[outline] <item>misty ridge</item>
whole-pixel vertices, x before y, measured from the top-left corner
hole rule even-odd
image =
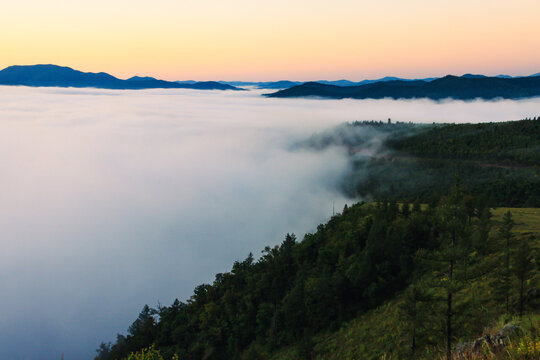
[[[467,190],[485,199],[489,205],[540,207],[540,183],[536,180],[540,175],[539,165],[540,141],[540,116],[517,121],[482,124],[457,124],[441,123],[423,124],[408,122],[359,121],[343,124],[316,134],[303,141],[296,143],[294,147],[311,149],[321,151],[333,147],[340,147],[347,150],[351,166],[341,182],[341,188],[346,196],[367,200],[392,198],[429,203],[441,197],[451,184],[452,177],[460,176]]]
[[[333,128],[312,135],[307,139],[294,143],[291,149],[304,148],[321,151],[329,147],[336,146],[343,147],[347,149],[349,153],[354,154],[377,156],[384,153],[384,143],[389,137],[398,138],[413,135],[421,131],[428,125],[409,122],[408,123],[398,122],[393,124],[390,118],[385,122],[378,120],[364,120],[341,124]]]
[[[66,358],[90,358],[101,341],[112,341],[129,326],[144,304],[171,304],[175,298],[187,299],[195,286],[211,281],[214,274],[228,271],[230,264],[252,252],[257,255],[265,246],[279,243],[287,233],[306,234],[331,217],[333,206],[339,210],[347,203],[370,198],[380,186],[373,184],[392,162],[387,159],[397,150],[387,145],[397,134],[414,134],[425,125],[408,125],[409,121],[428,124],[435,122],[495,122],[530,117],[538,111],[539,99],[492,102],[433,101],[276,99],[261,97],[262,90],[233,92],[163,89],[142,90],[136,92],[95,89],[0,87],[0,161],[4,166],[0,182],[4,192],[0,208],[0,224],[6,241],[0,264],[0,272],[14,275],[3,280],[3,290],[11,295],[0,300],[5,315],[0,326],[0,358],[56,359],[63,352]],[[393,126],[355,125],[356,120],[390,118]],[[405,163],[399,169],[408,175],[417,165]],[[26,347],[30,335],[36,343]],[[380,158],[374,164],[364,159]]]

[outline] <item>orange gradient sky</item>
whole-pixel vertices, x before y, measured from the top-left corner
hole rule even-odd
[[[0,17],[0,69],[15,64],[50,63],[72,67],[84,71],[104,71],[121,78],[150,75],[169,80],[276,80],[281,79],[306,80],[346,78],[356,80],[386,76],[421,77],[470,73],[524,75],[540,72],[540,0],[454,0],[450,1],[428,0],[331,0],[276,0],[270,1],[248,0],[107,0],[57,0],[49,1],[27,0],[3,0]]]

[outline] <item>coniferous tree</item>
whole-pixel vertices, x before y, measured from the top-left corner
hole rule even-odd
[[[417,198],[416,198],[413,204],[413,208],[412,211],[415,212],[419,212],[421,211],[421,207],[420,200]]]
[[[479,210],[479,215],[475,233],[474,236],[474,241],[473,245],[479,253],[479,254],[484,255],[488,253],[491,249],[490,238],[489,236],[492,225],[491,219],[492,215],[490,209],[487,207],[483,207],[485,208]]]
[[[514,223],[511,212],[507,211],[504,215],[502,224],[499,229],[499,233],[501,237],[505,243],[505,268],[503,276],[503,290],[505,298],[505,304],[506,312],[509,312],[510,279],[510,255],[513,236],[512,230],[513,230]]]
[[[520,243],[514,256],[513,263],[512,271],[518,281],[519,287],[519,294],[518,309],[519,317],[521,318],[523,314],[524,308],[524,298],[525,286],[526,282],[529,278],[534,267],[532,254],[528,239],[522,239]]]
[[[452,343],[454,336],[454,318],[456,314],[455,303],[457,294],[466,287],[471,275],[468,270],[470,238],[467,212],[463,203],[463,193],[458,177],[456,183],[448,196],[437,210],[439,247],[431,255],[431,262],[435,264],[436,270],[435,286],[442,288],[445,305],[444,315],[445,321],[446,359],[450,360],[452,356]]]
[[[416,282],[416,283],[408,287],[404,293],[404,300],[400,307],[400,319],[404,325],[405,329],[409,335],[409,354],[411,358],[415,359],[415,354],[419,346],[421,346],[425,336],[425,331],[431,314],[430,305],[434,298],[431,289],[427,284],[420,282]]]
[[[405,201],[402,205],[402,210],[401,212],[404,217],[408,217],[410,213],[410,205],[408,201]]]

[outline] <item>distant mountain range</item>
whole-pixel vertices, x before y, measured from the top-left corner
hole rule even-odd
[[[219,81],[220,83],[238,87],[254,87],[260,89],[282,89],[287,88],[298,85],[303,84],[304,82],[284,80],[278,81],[257,82],[241,81]]]
[[[0,85],[13,85],[43,87],[65,87],[113,89],[130,89],[137,90],[142,89],[173,88],[182,88],[204,90],[242,90],[238,88],[230,85],[217,82],[204,82],[182,83],[159,80],[152,77],[140,77],[136,76],[126,80],[119,79],[113,76],[103,72],[97,73],[81,72],[68,67],[64,67],[55,65],[30,65],[28,66],[11,66],[0,71]]]
[[[71,68],[54,65],[32,65],[22,66],[18,65],[8,67],[0,71],[0,85],[12,85],[42,87],[64,87],[114,89],[161,89],[179,88],[205,90],[242,90],[241,86],[263,89],[285,89],[265,96],[274,97],[304,97],[313,96],[329,98],[355,98],[359,99],[370,98],[420,98],[441,99],[445,98],[464,99],[481,98],[485,99],[502,98],[518,98],[540,96],[540,73],[525,77],[513,77],[506,75],[491,77],[474,74],[466,74],[460,77],[449,75],[441,78],[408,79],[393,77],[386,77],[374,80],[364,80],[357,82],[344,79],[332,81],[324,80],[306,83],[287,80],[262,82],[224,81],[207,81],[201,82],[192,80],[178,81],[167,81],[148,76],[134,76],[126,80],[120,79],[104,72],[96,73],[78,71]]]
[[[448,98],[464,100],[470,100],[478,98],[485,99],[493,99],[498,98],[515,99],[536,96],[540,96],[540,76],[518,77],[514,78],[501,76],[491,77],[480,75],[467,74],[460,77],[450,75],[434,80],[395,80],[374,82],[356,86],[339,86],[314,82],[309,82],[269,94],[265,96],[282,98],[293,97],[318,97],[338,99],[344,98],[365,99],[370,98],[374,99],[389,98],[399,99],[426,98],[437,100]]]
[[[411,79],[387,76],[382,78],[370,80],[369,79],[356,82],[344,79],[331,81],[329,80],[322,80],[312,81],[322,84],[341,86],[359,86],[378,82],[399,81],[421,81],[430,82],[440,78],[436,77],[432,77],[419,79]],[[267,82],[222,81],[219,81],[224,84],[228,84],[234,86],[248,86],[263,89],[284,89],[303,84],[307,82],[284,80]],[[461,77],[478,78],[488,76],[471,74],[466,74]],[[506,75],[497,75],[496,78],[513,78],[512,76]],[[540,73],[531,75],[532,76],[538,76]]]
[[[230,85],[235,86],[247,86],[254,87],[260,89],[283,89],[288,88],[299,85],[304,84],[305,82],[285,80],[279,80],[281,81],[259,82],[255,82],[233,81],[229,82],[225,81],[221,81],[221,83]],[[358,82],[354,82],[349,80],[344,79],[331,81],[327,80],[316,80],[317,83],[340,86],[355,86],[377,82],[392,81],[396,80],[409,81],[413,81],[415,80],[393,77],[384,77],[384,78],[373,80],[363,80]],[[430,81],[437,78],[427,78],[422,80],[426,81]]]

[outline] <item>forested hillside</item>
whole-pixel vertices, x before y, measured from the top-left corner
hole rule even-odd
[[[302,145],[318,149],[330,146],[346,146],[351,154],[351,171],[345,177],[342,184],[344,191],[350,196],[373,200],[393,198],[411,201],[432,202],[444,195],[452,185],[453,179],[452,174],[459,172],[463,183],[475,196],[484,198],[490,206],[540,207],[540,122],[540,118],[496,123],[474,124],[436,124],[428,125],[404,123],[391,124],[379,122],[359,122],[346,125],[310,139]],[[376,145],[368,143],[378,138]]]
[[[345,358],[376,358],[385,354],[402,358],[408,356],[432,358],[430,354],[444,354],[446,325],[451,328],[450,346],[461,340],[481,334],[483,329],[502,314],[518,314],[535,310],[539,272],[531,249],[537,247],[539,229],[528,229],[516,234],[511,213],[505,214],[501,220],[493,222],[491,210],[456,187],[434,207],[386,202],[352,205],[300,241],[289,234],[280,246],[265,249],[260,259],[255,260],[252,255],[234,264],[230,272],[216,275],[214,283],[197,286],[188,302],[175,301],[171,306],[153,309],[146,306],[128,330],[128,336],[119,335],[114,345],[102,344],[97,359],[120,359],[153,343],[166,360],[176,354],[182,359],[255,359],[284,358],[307,359],[319,354],[320,358],[334,358],[330,349],[342,340],[341,332],[364,326],[377,319],[372,326],[354,333],[355,345],[351,351],[362,351]],[[384,333],[385,342],[370,340],[382,326],[394,328],[396,332]]]
[[[464,124],[448,124],[440,126],[432,126],[429,130],[413,136],[400,139],[394,139],[388,142],[388,146],[395,150],[409,154],[426,158],[469,160],[484,161],[494,165],[523,166],[527,165],[536,166],[540,165],[540,118],[496,123]]]
[[[200,285],[186,302],[176,300],[172,305],[155,308],[145,306],[125,335],[119,335],[115,344],[101,344],[96,359],[227,359],[364,359],[393,358],[430,359],[466,355],[480,359],[479,351],[471,341],[489,331],[496,332],[514,318],[512,334],[505,333],[499,345],[481,345],[482,357],[500,351],[517,359],[540,357],[540,345],[535,348],[540,307],[540,213],[538,209],[496,209],[517,194],[519,205],[538,199],[538,119],[496,124],[466,125],[423,125],[370,122],[351,124],[329,134],[320,134],[299,145],[320,149],[329,146],[347,146],[357,166],[358,188],[372,184],[367,193],[378,201],[358,203],[348,207],[299,241],[294,235],[288,235],[279,246],[265,248],[260,256],[248,255],[245,259],[234,263],[230,272],[217,274],[213,283]],[[379,166],[378,184],[366,181]],[[377,198],[377,194],[397,194],[391,199]],[[370,149],[369,155],[358,156],[358,152]],[[493,176],[492,171],[503,171],[504,176]],[[424,178],[441,182],[435,186]]]
[[[435,234],[431,229],[434,218],[430,212],[421,212],[417,204],[411,216],[400,217],[396,203],[385,203],[375,207],[355,205],[324,225],[320,225],[314,234],[307,234],[302,242],[297,242],[294,235],[288,235],[280,246],[264,250],[260,259],[255,261],[252,255],[234,264],[230,273],[218,274],[212,285],[201,285],[194,290],[194,294],[186,303],[176,302],[171,306],[158,310],[159,322],[155,323],[153,310],[146,308],[130,328],[128,337],[120,337],[108,356],[103,352],[99,359],[119,358],[155,342],[166,356],[176,353],[182,358],[201,359],[208,355],[215,359],[237,359],[250,345],[265,344],[269,351],[288,345],[309,343],[312,335],[330,329],[337,329],[344,320],[352,319],[359,313],[377,306],[408,285],[413,268],[412,256],[417,249],[433,247]]]

